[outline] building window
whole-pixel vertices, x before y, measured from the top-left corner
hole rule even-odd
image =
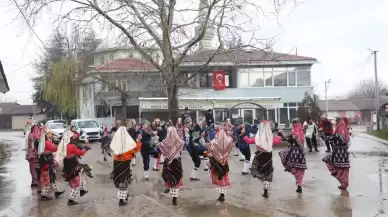
[[[111,61],[112,60],[114,60],[114,55],[112,53],[110,56]]]
[[[285,68],[274,68],[273,71],[273,80],[274,86],[287,86],[287,69]]]
[[[297,75],[296,68],[289,68],[287,69],[288,77],[288,86],[296,86],[297,79],[296,78]]]
[[[334,118],[339,116],[338,113],[339,112],[328,112],[328,115],[326,115],[330,118]]]
[[[280,108],[279,111],[279,122],[282,123],[286,123],[288,120],[288,108]]]
[[[346,117],[349,118],[354,118],[356,116],[355,111],[346,111]]]
[[[290,120],[291,120],[295,118],[297,118],[297,108],[289,108],[289,112]]]
[[[103,65],[105,63],[104,56],[101,56],[100,59],[100,64]]]
[[[200,87],[205,88],[213,88],[213,73],[211,72],[201,72],[203,73],[199,73],[200,79]],[[230,87],[230,75],[225,72],[225,87]],[[193,77],[194,82],[196,81],[195,77],[194,79]]]
[[[311,81],[310,66],[305,66],[301,67],[298,67],[297,72],[297,86],[309,86],[311,85]]]
[[[215,111],[215,123],[220,122],[224,121],[221,119],[223,119],[222,116],[223,111]]]

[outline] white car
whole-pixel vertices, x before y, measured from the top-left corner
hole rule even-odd
[[[63,123],[46,123],[46,126],[57,136],[59,140],[62,138],[64,131],[65,133],[66,127]]]
[[[80,133],[79,141],[80,140],[82,141],[86,139],[90,141],[99,141],[101,140],[100,127],[96,121],[92,119],[76,119],[71,121],[71,125],[76,127],[78,132]]]

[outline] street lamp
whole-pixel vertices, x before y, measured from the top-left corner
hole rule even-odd
[[[327,119],[328,115],[328,101],[327,96],[328,84],[331,83],[331,79],[327,80],[329,81],[325,81],[325,116]]]

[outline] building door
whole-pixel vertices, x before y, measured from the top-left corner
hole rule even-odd
[[[244,122],[247,123],[253,124],[254,114],[254,110],[252,109],[242,109],[241,112],[243,119]]]

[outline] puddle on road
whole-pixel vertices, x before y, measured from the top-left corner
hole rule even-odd
[[[222,203],[215,201],[204,201],[200,200],[195,202],[191,203],[184,201],[179,201],[178,212],[183,215],[188,217],[207,216],[217,217],[220,216],[230,216],[257,217],[270,217],[274,214],[263,212],[259,212],[247,209],[248,208],[241,207],[227,203]]]

